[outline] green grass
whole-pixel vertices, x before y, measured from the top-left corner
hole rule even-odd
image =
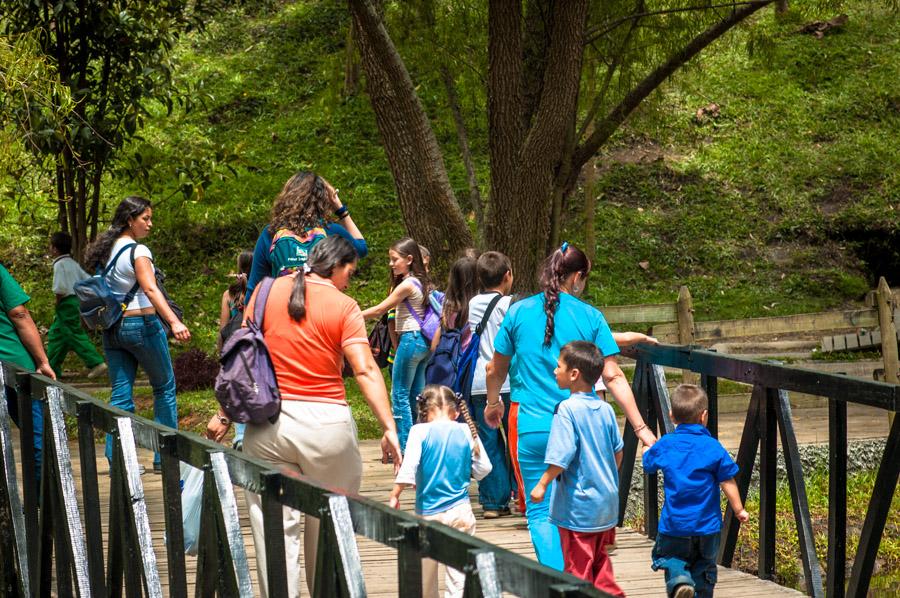
[[[860,2],[846,8],[851,20],[844,31],[819,40],[796,34],[797,22],[773,20],[767,10],[753,31],[772,40],[750,57],[745,47],[751,31],[742,28],[704,54],[700,68],[684,70],[636,115],[602,152],[597,215],[598,258],[586,298],[598,305],[674,301],[679,285],[690,287],[698,320],[810,312],[851,304],[872,286],[871,251],[854,231],[891,232],[900,229],[900,156],[886,140],[900,138],[900,100],[895,83],[900,77],[900,20],[877,2]],[[367,96],[340,97],[347,14],[344,7],[296,1],[246,15],[240,7],[224,12],[204,33],[186,36],[178,47],[179,77],[197,86],[191,111],[179,107],[168,119],[161,106],[125,155],[103,190],[108,207],[127,192],[143,192],[155,201],[155,228],[147,243],[169,277],[171,294],[184,306],[194,345],[212,352],[220,298],[238,250],[252,247],[281,184],[298,168],[314,168],[337,185],[369,242],[371,258],[364,260],[349,292],[365,308],[387,292],[386,249],[404,233],[392,181]],[[44,245],[55,223],[55,206],[47,200],[51,181],[38,178],[32,201],[17,205],[2,195],[9,182],[0,174],[0,258],[33,297],[30,306],[40,326],[48,326],[52,318],[51,269]],[[425,76],[416,82],[443,149],[454,188],[463,197],[467,186],[442,92]],[[486,194],[488,181],[484,115],[469,108],[476,165]],[[578,244],[583,239],[580,190],[565,210],[564,237]],[[693,122],[695,109],[712,101],[721,104],[721,117],[703,124]],[[199,179],[201,172],[211,173],[211,184],[184,200],[178,185]],[[127,175],[137,152],[148,175],[136,180]]]

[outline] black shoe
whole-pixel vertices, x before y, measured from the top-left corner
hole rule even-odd
[[[156,473],[161,473],[162,471],[161,463],[153,463],[153,472]]]

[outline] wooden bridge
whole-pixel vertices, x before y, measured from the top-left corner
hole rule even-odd
[[[273,554],[283,553],[280,511],[283,504],[322,517],[316,591],[317,596],[420,596],[420,559],[423,555],[467,571],[467,596],[603,596],[577,579],[536,564],[523,517],[479,520],[477,539],[385,506],[392,472],[376,460],[377,445],[363,442],[364,470],[361,496],[346,496],[303,478],[275,472],[265,463],[186,433],[173,431],[114,408],[66,386],[2,364],[0,386],[25,414],[31,397],[45,400],[44,466],[38,495],[27,417],[16,439],[10,430],[5,401],[0,400],[0,432],[4,461],[0,483],[0,582],[10,595],[161,596],[256,595],[255,558],[241,488],[262,494],[267,548]],[[778,433],[785,455],[807,587],[813,596],[865,596],[900,467],[900,423],[892,424],[848,584],[843,577],[846,540],[846,455],[848,402],[895,412],[900,401],[900,387],[729,357],[683,347],[641,347],[632,352],[638,360],[633,386],[646,421],[662,433],[670,431],[666,385],[662,366],[689,369],[701,374],[715,415],[717,378],[726,378],[755,385],[738,450],[740,490],[746,496],[755,456],[760,451],[760,579],[726,568],[733,558],[739,522],[726,512],[720,563],[719,593],[739,596],[797,594],[772,583],[775,554],[775,458]],[[815,554],[788,390],[829,398],[830,496],[828,575],[824,581]],[[649,569],[651,538],[622,529],[613,559],[617,579],[629,596],[664,596],[663,577]],[[183,543],[179,481],[180,461],[205,469],[203,535],[197,557],[186,557],[179,548]],[[626,500],[638,444],[632,430],[626,425],[621,501]],[[644,501],[648,533],[655,534],[658,510],[655,476],[646,476]],[[116,439],[112,472],[94,446],[97,431],[112,432]],[[286,596],[285,567],[274,565],[268,573],[272,596]],[[139,474],[139,460],[148,465],[155,448],[163,457],[163,475]],[[79,441],[67,441],[65,416],[75,416]],[[718,417],[710,417],[711,431],[717,433]]]

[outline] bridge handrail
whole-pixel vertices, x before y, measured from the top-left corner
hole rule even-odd
[[[139,447],[161,452],[164,494],[170,594],[186,597],[187,590],[182,541],[179,472],[181,462],[204,470],[210,490],[204,492],[204,518],[207,502],[216,508],[202,527],[212,526],[222,543],[229,544],[228,519],[237,515],[232,498],[212,496],[217,484],[231,484],[262,495],[265,530],[267,547],[283,547],[281,505],[321,518],[316,595],[364,596],[366,591],[353,533],[398,549],[399,595],[414,596],[421,594],[421,558],[430,558],[466,572],[467,595],[500,596],[501,590],[525,596],[606,596],[586,582],[446,526],[426,520],[356,494],[344,492],[289,471],[275,469],[271,464],[185,431],[174,430],[112,406],[77,389],[6,363],[0,363],[0,390],[15,395],[21,413],[30,413],[30,399],[44,400],[44,462],[41,478],[41,493],[54,499],[38,519],[37,481],[28,463],[30,418],[20,418],[26,548],[22,559],[6,559],[0,566],[0,579],[27,596],[27,588],[41,592],[41,572],[50,570],[46,541],[57,545],[57,571],[71,570],[71,576],[57,573],[61,589],[88,583],[91,595],[106,595],[124,579],[126,586],[143,586],[148,595],[156,595],[145,576],[138,578],[111,554],[104,569],[94,446],[94,428],[114,435],[114,458],[111,479],[111,512],[116,492],[131,492],[131,502],[140,505],[144,500],[135,458],[118,436],[127,430]],[[54,461],[52,408],[57,400],[64,414],[77,418],[81,456],[88,580],[79,580],[77,561],[77,538],[65,538],[46,521],[67,522],[64,474],[72,465]],[[201,538],[196,582],[229,595],[246,595],[250,580],[245,556],[234,554],[217,557]],[[123,501],[125,511],[114,514],[125,524],[124,538],[113,537],[114,515],[110,512],[110,542],[122,543],[123,554],[140,555],[141,513]],[[284,596],[287,592],[284,559],[268,557],[269,596]],[[0,519],[10,516],[10,468],[0,480]],[[8,528],[0,531],[0,552],[6,555],[22,552]],[[334,571],[323,564],[334,558]],[[223,580],[221,571],[232,571]]]
[[[701,383],[709,398],[708,428],[713,436],[718,436],[718,379],[723,378],[753,386],[736,461],[740,470],[736,478],[742,501],[746,499],[756,458],[759,453],[759,530],[758,577],[765,579],[775,578],[777,441],[780,436],[799,541],[800,553],[808,595],[820,597],[866,596],[900,471],[900,418],[894,418],[876,476],[849,579],[845,575],[847,532],[847,404],[860,404],[895,413],[900,405],[900,385],[864,380],[838,374],[824,373],[773,362],[720,354],[694,346],[654,345],[641,344],[623,350],[623,354],[636,360],[632,388],[637,404],[648,427],[659,436],[671,432],[674,427],[669,418],[670,406],[664,366],[701,373]],[[823,584],[816,548],[788,390],[828,398],[829,480],[829,501],[827,578]],[[630,424],[626,422],[624,434],[624,454],[620,477],[620,526],[623,521],[637,455],[638,441]],[[651,538],[656,537],[659,513],[658,475],[645,473],[643,502],[646,534]],[[728,507],[725,514],[718,563],[731,567],[740,523]]]

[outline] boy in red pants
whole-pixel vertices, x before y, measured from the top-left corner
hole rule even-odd
[[[606,547],[615,542],[615,528],[618,518],[618,467],[622,457],[623,444],[612,407],[596,395],[594,387],[602,372],[603,356],[594,344],[584,341],[572,341],[562,348],[554,374],[559,388],[571,390],[570,397],[559,404],[553,417],[545,458],[547,469],[531,494],[532,501],[538,503],[543,500],[548,486],[557,478],[550,508],[550,521],[559,527],[565,571],[591,582],[597,588],[614,596],[624,596],[623,590],[616,584]]]

